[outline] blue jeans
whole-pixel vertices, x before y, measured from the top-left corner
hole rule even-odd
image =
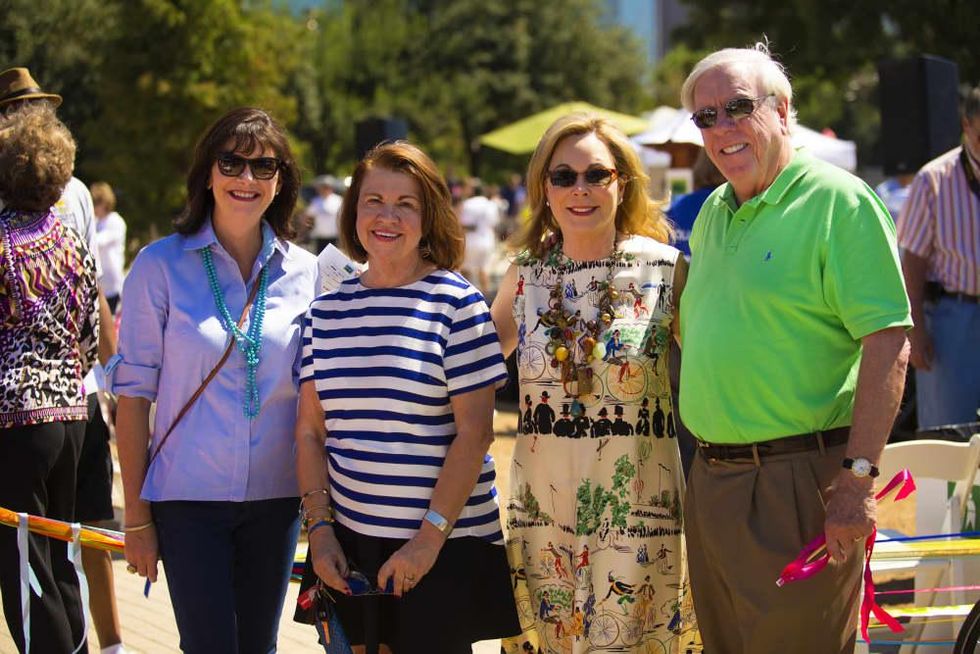
[[[266,654],[276,651],[278,626],[294,556],[299,527],[297,498],[243,502],[215,502],[181,501],[154,502],[152,507],[160,549],[183,651],[193,654],[216,653]]]
[[[980,304],[964,302],[948,297],[942,297],[935,303],[930,303],[925,306],[926,326],[934,345],[934,356],[931,371],[916,371],[917,414],[919,429],[977,421],[977,411],[980,406]]]

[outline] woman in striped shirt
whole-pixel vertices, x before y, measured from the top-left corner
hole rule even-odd
[[[507,375],[489,311],[480,292],[454,270],[462,261],[464,234],[452,212],[450,191],[431,159],[412,144],[396,143],[378,146],[358,165],[340,214],[341,245],[353,259],[370,264],[367,271],[314,301],[305,319],[299,417],[296,432],[298,473],[314,571],[327,585],[343,593],[336,606],[352,644],[386,644],[392,652],[468,652],[473,641],[512,635],[520,631],[512,597],[494,484],[494,462],[487,452],[493,438],[492,417],[495,388]],[[354,570],[394,596],[348,597],[362,589],[350,581]]]

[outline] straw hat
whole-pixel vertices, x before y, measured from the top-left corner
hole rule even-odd
[[[0,108],[10,103],[25,100],[44,99],[50,101],[56,108],[63,101],[60,95],[44,92],[31,75],[27,68],[17,67],[5,70],[0,75]]]

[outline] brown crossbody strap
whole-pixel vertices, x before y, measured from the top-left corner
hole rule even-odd
[[[235,337],[231,336],[230,342],[220,359],[176,416],[147,463],[147,470],[157,456],[177,425],[193,405],[226,362],[236,344]],[[256,297],[260,283],[261,272],[251,289],[237,327],[241,329],[248,315],[250,309]]]

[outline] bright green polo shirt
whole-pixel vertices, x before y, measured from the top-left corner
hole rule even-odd
[[[895,228],[884,205],[865,182],[800,150],[767,190],[738,207],[730,184],[724,184],[707,199],[692,229],[690,271],[681,302],[682,357],[680,407],[684,423],[701,439],[715,443],[748,443],[850,425],[863,336],[892,326],[911,326],[910,311],[897,253]]]

